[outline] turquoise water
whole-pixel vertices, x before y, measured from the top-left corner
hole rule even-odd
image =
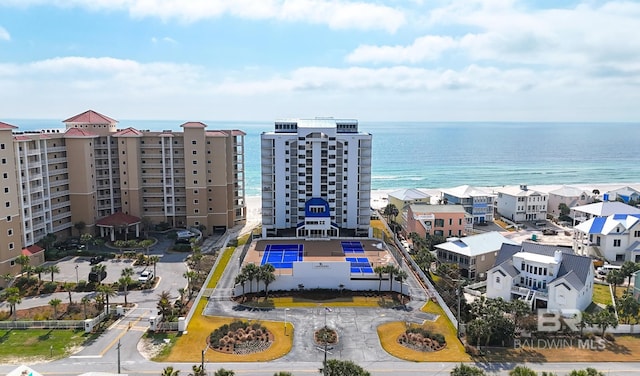
[[[539,185],[546,184],[574,184],[640,182],[640,124],[602,123],[426,123],[376,123],[360,122],[360,130],[373,134],[372,189],[421,188],[440,188],[468,184],[478,186],[495,186],[519,184]],[[247,133],[245,144],[246,196],[260,195],[260,133],[273,130],[273,122],[236,122],[204,121],[210,129],[240,128]],[[118,126],[155,130],[170,129],[180,131],[181,121],[133,121],[123,120]],[[19,120],[2,120],[20,127],[20,130],[35,130],[63,126],[59,120]]]

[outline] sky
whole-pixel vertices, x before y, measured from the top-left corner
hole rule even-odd
[[[526,121],[637,122],[640,114],[640,1],[501,0],[113,0],[0,0],[0,120],[26,118],[65,119],[91,108],[114,119],[271,121],[282,118],[329,116],[370,121]]]

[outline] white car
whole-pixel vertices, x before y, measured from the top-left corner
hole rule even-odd
[[[144,270],[138,278],[138,282],[147,282],[153,280],[153,272],[150,270]]]

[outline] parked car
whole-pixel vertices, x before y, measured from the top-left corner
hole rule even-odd
[[[89,272],[88,281],[90,282],[94,282],[98,283],[105,279],[107,275],[107,273],[105,270],[101,271],[94,271],[96,270]]]
[[[542,231],[543,235],[557,235],[558,233],[558,231],[554,229],[551,229],[547,228]]]
[[[105,259],[103,255],[99,255],[92,257],[90,260],[90,265],[94,265],[99,263],[103,261]]]
[[[142,282],[145,283],[150,281],[154,279],[153,271],[149,270],[144,270],[138,278],[138,282]]]

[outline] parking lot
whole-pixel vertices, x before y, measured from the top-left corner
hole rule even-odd
[[[47,263],[47,265],[54,263],[59,267],[60,273],[54,274],[54,280],[61,282],[69,282],[88,281],[89,275],[91,268],[90,261],[91,257],[69,257],[57,261]],[[128,267],[133,268],[135,273],[132,278],[136,280],[142,271],[148,267],[144,266],[133,266],[133,260],[129,259],[107,259],[99,263],[106,266],[107,276],[103,282],[108,283],[116,282],[121,276],[122,270]],[[47,280],[47,276],[43,276],[43,280]]]

